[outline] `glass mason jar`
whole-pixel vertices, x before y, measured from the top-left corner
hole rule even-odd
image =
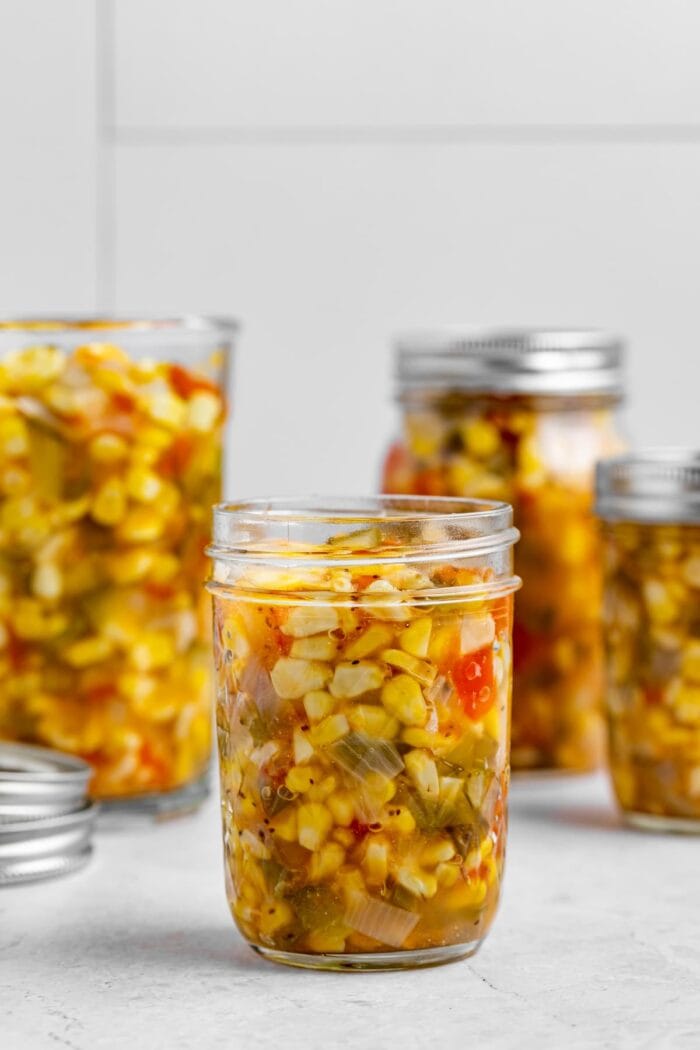
[[[517,537],[509,505],[487,502],[375,497],[364,500],[262,501],[220,506],[215,511],[212,582],[218,728],[227,895],[238,928],[258,952],[278,962],[321,969],[387,969],[430,965],[473,954],[489,928],[497,906],[504,857],[511,666],[512,595],[519,582],[512,572],[512,546]]]
[[[621,449],[613,415],[621,396],[621,346],[603,333],[580,331],[493,331],[456,333],[449,331],[399,340],[397,359],[398,394],[403,413],[403,434],[386,458],[382,486],[385,492],[500,499],[511,503],[521,539],[516,552],[516,570],[523,580],[514,626],[514,683],[511,760],[513,769],[584,771],[594,768],[602,758],[604,731],[602,711],[602,642],[600,637],[601,573],[598,531],[592,510],[594,462]]]
[[[211,744],[212,697],[208,603],[203,592],[211,504],[220,498],[225,380],[234,327],[229,321],[188,318],[177,320],[34,320],[0,323],[0,738],[41,744],[84,757],[93,766],[92,797],[158,811],[188,807],[203,797]]]
[[[607,650],[607,700],[610,766],[616,797],[628,822],[649,828],[700,832],[700,452],[669,449],[640,452],[599,465],[597,479],[597,510],[604,523],[605,553],[605,634]]]

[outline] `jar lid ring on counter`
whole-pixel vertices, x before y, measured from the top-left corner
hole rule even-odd
[[[0,886],[41,879],[74,871],[86,864],[92,852],[92,836],[97,808],[87,797],[88,783],[92,772],[90,766],[81,759],[45,748],[4,742],[0,746]]]
[[[579,395],[621,397],[623,390],[623,344],[617,336],[601,330],[513,328],[485,329],[448,327],[429,331],[419,331],[400,336],[395,341],[395,374],[399,397],[426,390],[435,392],[466,391],[486,393],[572,396]]]
[[[680,448],[653,448],[615,457],[598,463],[596,471],[596,512],[603,520],[655,523],[700,523],[700,451]]]

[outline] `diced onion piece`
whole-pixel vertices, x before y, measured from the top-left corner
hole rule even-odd
[[[401,948],[407,938],[419,921],[419,915],[360,894],[354,894],[345,916],[345,922],[349,927],[366,936],[395,948]]]
[[[484,616],[465,616],[462,621],[461,628],[460,646],[462,654],[471,653],[492,645],[495,638],[495,621],[489,613]]]
[[[371,773],[376,773],[388,779],[392,779],[403,769],[404,763],[396,748],[389,741],[370,737],[358,732],[351,732],[334,744],[330,750],[335,761],[353,776],[362,781]]]

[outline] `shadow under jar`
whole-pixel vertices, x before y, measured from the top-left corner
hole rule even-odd
[[[212,581],[218,729],[227,895],[236,924],[257,952],[278,962],[320,969],[389,969],[431,965],[471,955],[485,936],[497,907],[505,848],[513,593],[519,584],[512,571],[512,546],[517,538],[508,504],[486,502],[378,497],[361,500],[254,501],[215,508]]]
[[[0,324],[0,738],[39,743],[81,756],[93,765],[92,797],[157,813],[190,807],[204,797],[211,744],[210,620],[204,582],[211,504],[220,498],[222,438],[225,415],[225,383],[234,327],[229,321],[188,318],[176,320],[27,320]]]
[[[592,508],[595,462],[621,449],[614,416],[621,396],[621,345],[610,336],[596,331],[522,330],[450,331],[404,337],[397,345],[398,394],[403,414],[403,437],[391,448],[385,463],[382,487],[385,492],[500,499],[511,502],[520,536],[514,567],[523,580],[514,625],[514,682],[511,761],[513,770],[585,771],[596,767],[602,759],[604,736],[602,693],[603,658],[600,625],[602,582],[599,535]]]
[[[643,451],[599,465],[597,479],[597,511],[604,522],[605,550],[605,634],[607,646],[607,697],[610,766],[615,793],[626,819],[635,825],[661,830],[700,832],[700,452],[665,449]]]

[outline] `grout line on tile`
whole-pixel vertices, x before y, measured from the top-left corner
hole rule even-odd
[[[95,287],[96,309],[108,312],[114,307],[116,272],[116,160],[114,150],[114,130],[116,122],[115,93],[115,60],[114,51],[115,41],[113,0],[101,0],[96,6],[96,96],[97,100],[96,127],[97,153],[96,174],[97,230]]]
[[[175,128],[157,127],[111,127],[110,132],[114,144],[128,146],[171,146],[268,145],[272,146],[373,145],[459,145],[464,144],[509,145],[567,145],[590,144],[613,145],[679,145],[700,143],[700,124],[474,124],[470,125],[361,126],[265,126],[261,125],[201,128],[189,126]]]

